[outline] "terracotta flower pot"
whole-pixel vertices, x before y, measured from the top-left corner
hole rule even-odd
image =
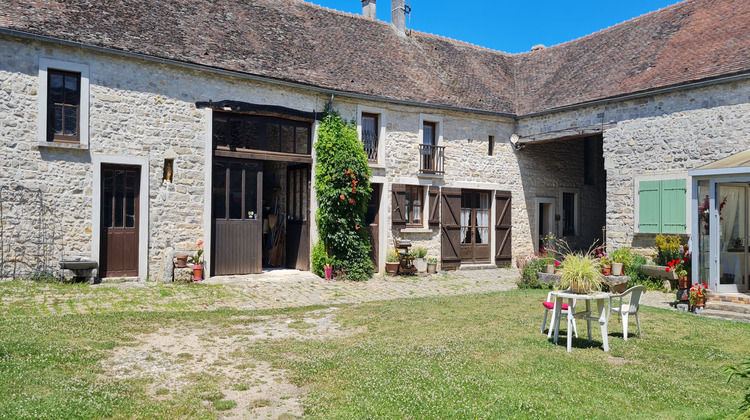
[[[602,273],[604,276],[608,276],[611,275],[611,264],[610,266],[609,264],[602,267]]]
[[[187,264],[188,254],[177,254],[175,258],[176,258],[176,263],[177,268],[183,268],[187,267]]]
[[[697,301],[692,306],[693,309],[697,308],[701,308],[705,307],[706,299],[705,293],[703,296],[699,297]]]
[[[691,279],[687,276],[680,276],[678,279],[678,285],[679,289],[687,289],[691,287]]]
[[[386,262],[386,268],[385,266],[386,273],[394,276],[398,274],[398,271],[400,264],[399,262]]]
[[[194,281],[201,281],[203,278],[203,264],[195,264],[197,265],[193,265],[193,269]]]

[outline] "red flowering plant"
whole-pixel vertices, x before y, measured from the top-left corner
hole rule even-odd
[[[691,252],[689,250],[687,246],[684,246],[681,253],[681,257],[677,259],[672,260],[667,263],[668,267],[666,268],[666,272],[673,272],[679,277],[685,276],[689,276],[691,272],[692,262]]]
[[[707,296],[709,292],[707,283],[695,283],[690,289],[688,298],[691,305],[695,305],[702,298]]]

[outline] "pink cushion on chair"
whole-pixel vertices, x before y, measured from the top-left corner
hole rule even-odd
[[[545,302],[547,301],[543,302],[543,306],[550,310],[554,309],[554,302]],[[568,310],[568,304],[564,303],[562,305],[562,310]]]

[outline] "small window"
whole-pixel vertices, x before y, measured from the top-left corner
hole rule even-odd
[[[370,162],[377,162],[378,158],[379,130],[379,117],[377,114],[367,113],[362,113],[361,120],[361,131],[363,146]]]
[[[80,132],[81,74],[77,73],[49,69],[48,73],[47,108],[47,141],[57,141],[80,142]]]
[[[575,221],[575,193],[568,193],[564,192],[562,197],[563,223],[563,236],[576,236]]]
[[[494,136],[490,135],[488,139],[488,154],[489,156],[493,156],[494,142]]]
[[[420,186],[406,186],[406,193],[405,203],[406,211],[406,224],[412,226],[423,226],[423,218],[422,218],[424,202],[424,187]]]

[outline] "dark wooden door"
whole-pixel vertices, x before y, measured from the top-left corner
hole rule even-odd
[[[365,225],[370,238],[371,249],[370,252],[370,256],[373,263],[375,272],[379,271],[378,261],[379,259],[378,253],[379,243],[379,213],[382,184],[371,184],[372,188],[372,195],[368,203],[367,210],[365,217]]]
[[[138,276],[139,230],[139,219],[140,167],[102,165],[101,198],[101,246],[100,263],[101,277],[107,277]]]
[[[496,212],[495,229],[496,237],[495,258],[497,267],[506,267],[511,264],[512,258],[512,250],[511,246],[512,240],[511,198],[511,191],[497,191],[495,199],[496,203]]]
[[[461,231],[460,235],[461,241],[461,261],[471,263],[485,263],[490,262],[490,223],[489,218],[491,205],[489,192],[484,191],[462,190],[461,199]]]
[[[286,251],[286,267],[301,270],[310,270],[309,204],[310,182],[310,167],[306,165],[288,167],[287,172],[287,228]]]
[[[458,268],[461,262],[461,226],[460,221],[461,199],[461,189],[451,188],[442,188],[441,213],[441,268],[445,270],[450,270]]]
[[[211,270],[213,275],[252,274],[262,272],[262,217],[261,213],[262,169],[262,162],[223,159],[216,159],[213,164],[212,197],[212,229]]]

